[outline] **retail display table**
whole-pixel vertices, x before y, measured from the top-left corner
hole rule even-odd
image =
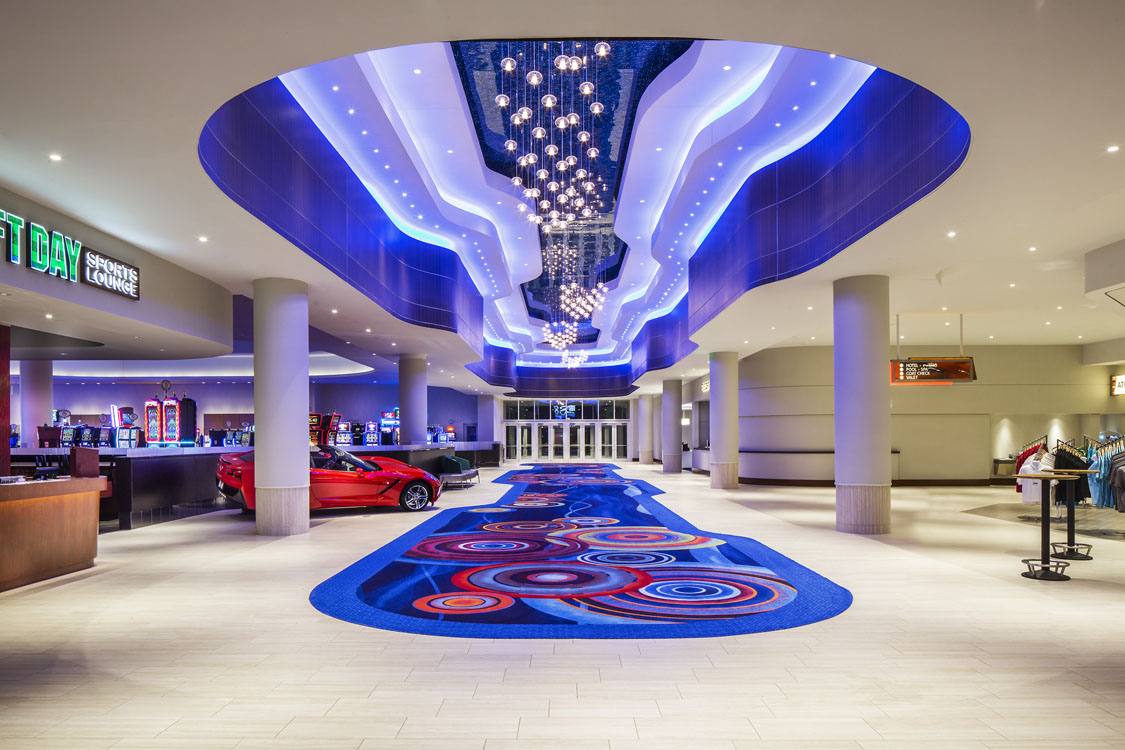
[[[1050,552],[1050,493],[1051,481],[1071,481],[1079,479],[1075,474],[1037,473],[1039,474],[1015,474],[1016,479],[1041,480],[1041,555],[1039,561],[1032,558],[1021,560],[1029,569],[1021,574],[1024,577],[1040,580],[1063,581],[1070,580],[1070,577],[1062,572],[1070,563],[1052,558]]]
[[[1067,514],[1067,541],[1063,543],[1051,543],[1055,550],[1052,554],[1052,558],[1070,560],[1092,560],[1090,553],[1093,545],[1084,543],[1076,543],[1076,499],[1074,491],[1075,485],[1067,485],[1069,490],[1066,494]],[[1097,474],[1098,470],[1086,469],[1055,469],[1051,468],[1043,470],[1055,474],[1065,474],[1084,475]]]
[[[78,478],[64,477],[59,479],[0,484],[0,591],[83,569],[92,566],[97,553],[99,498],[107,483],[106,477]]]

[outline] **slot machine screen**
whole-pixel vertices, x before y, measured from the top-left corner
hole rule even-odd
[[[240,445],[244,447],[250,447],[252,433],[248,430],[244,430],[246,431],[242,431],[240,438]]]
[[[83,445],[93,445],[95,438],[93,427],[82,427],[80,429],[79,442]]]
[[[75,436],[75,427],[63,427],[60,436],[60,442],[62,446],[70,446],[74,444]]]
[[[103,427],[99,428],[98,443],[101,446],[111,446],[111,428]]]

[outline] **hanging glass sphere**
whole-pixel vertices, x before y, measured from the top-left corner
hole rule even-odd
[[[513,125],[518,126],[523,125],[523,119],[517,112],[511,115],[510,121]]]
[[[560,129],[566,129],[570,123],[566,117],[560,116],[555,121],[555,125]]]
[[[521,213],[524,213],[528,211],[526,204],[520,203],[518,204],[517,205],[517,211]]]
[[[559,152],[558,147],[552,144],[548,144],[544,149],[545,153],[549,156],[556,156]]]
[[[530,189],[530,195],[527,197],[535,198],[539,197],[541,193],[539,189],[534,187]]]
[[[569,197],[564,193],[560,193],[555,199],[561,204],[565,204],[569,201]]]
[[[569,57],[569,64],[568,66],[570,71],[577,71],[581,69],[582,65],[582,58],[575,56]]]
[[[564,171],[568,168],[568,164],[563,160],[559,160],[561,161],[556,162],[556,169],[560,171]]]
[[[569,62],[568,56],[560,54],[554,60],[554,65],[558,70],[563,71],[567,70]]]
[[[533,222],[536,224],[542,224],[543,220],[541,216],[528,214],[533,218]]]
[[[558,190],[560,186],[558,182],[552,181],[548,183],[547,188],[548,190],[553,192]]]
[[[521,186],[523,183],[522,178],[518,176],[515,176],[510,179],[513,186]]]
[[[544,199],[539,202],[539,207],[544,210],[550,209],[551,205],[550,200]]]
[[[495,97],[495,102],[498,106],[502,107],[506,107],[510,101],[508,96],[504,94],[500,94]]]
[[[557,99],[553,94],[548,94],[543,96],[541,100],[542,106],[548,109],[554,107],[557,103]]]
[[[505,141],[504,146],[506,150],[510,151],[514,151],[518,145],[516,141],[510,139]]]
[[[525,106],[518,109],[517,113],[521,118],[523,120],[528,120],[532,117],[532,112],[529,108]]]
[[[543,74],[536,70],[532,70],[527,73],[526,80],[531,86],[536,86],[543,81]]]
[[[604,110],[604,105],[600,102],[594,101],[590,106],[590,111],[594,114],[601,114]]]
[[[568,155],[565,160],[568,165],[572,166],[576,164],[578,160],[576,156],[572,155]]]
[[[574,187],[570,186],[565,189],[565,194],[573,198],[577,193]]]
[[[575,125],[579,124],[580,120],[579,116],[575,113],[572,112],[567,115],[566,118],[571,125]]]
[[[567,215],[566,213],[566,220],[569,221],[573,221],[576,219],[576,215],[572,213],[568,213]]]
[[[577,134],[577,138],[579,141],[584,143],[589,141],[591,137],[589,132],[583,130]]]
[[[525,188],[523,192],[524,196],[527,198],[531,198],[535,197],[533,194],[533,189],[531,188]]]
[[[526,155],[527,165],[534,165],[537,161],[537,155],[534,153],[530,153]]]
[[[540,223],[535,220],[540,217],[535,214],[528,214],[527,216],[527,220],[532,223]]]
[[[527,166],[527,156],[520,156],[517,160],[518,165],[521,167]]]
[[[558,220],[561,215],[558,210],[552,210],[548,213],[548,217],[553,220]]]
[[[594,84],[588,81],[583,81],[579,86],[579,90],[581,94],[586,95],[592,95],[595,89]]]
[[[501,60],[500,64],[502,69],[506,72],[511,72],[515,70],[517,66],[516,60],[510,57],[506,57]]]
[[[536,177],[540,180],[548,179],[549,173],[547,169],[540,168],[536,173]]]
[[[610,45],[604,42],[600,42],[595,45],[594,49],[595,53],[598,57],[604,57],[608,55],[611,49]]]
[[[583,184],[584,189],[588,192],[593,192],[596,186],[594,182],[588,181]]]
[[[590,208],[583,208],[581,212],[581,216],[588,218],[588,217],[592,216],[593,212]]]
[[[536,126],[538,127],[533,128],[531,132],[534,138],[539,139],[544,138],[546,134],[546,130],[540,126]]]
[[[578,197],[573,200],[573,205],[577,208],[581,208],[585,205],[585,201],[583,197]],[[524,204],[520,204],[521,206]]]
[[[587,155],[591,158],[595,158],[600,154],[599,149],[592,147],[587,150]]]
[[[579,168],[575,173],[575,177],[579,179],[583,179],[587,177],[588,173],[586,169]]]

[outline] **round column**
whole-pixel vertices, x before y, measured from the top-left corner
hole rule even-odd
[[[428,400],[427,395],[427,363],[425,355],[403,355],[398,361],[398,393],[399,397],[401,441],[404,445],[425,445],[427,441]]]
[[[662,473],[679,474],[682,470],[683,457],[682,446],[682,428],[681,424],[682,412],[682,382],[678,380],[663,380],[662,411]]]
[[[663,445],[662,418],[662,396],[658,394],[652,396],[652,406],[651,410],[652,414],[651,428],[653,445],[653,456],[654,462],[662,460]]]
[[[719,489],[733,489],[738,487],[738,472],[739,444],[738,421],[739,408],[738,399],[738,354],[734,352],[712,352],[710,356],[710,418],[710,469],[711,487]]]
[[[255,493],[257,534],[271,536],[284,536],[307,533],[309,529],[309,446],[307,437],[309,405],[308,290],[306,282],[288,279],[268,278],[253,281],[254,309]]]
[[[834,423],[836,510],[836,528],[842,532],[868,534],[890,533],[891,479],[890,393],[889,376],[889,277],[872,275],[845,278],[834,281]]]
[[[650,395],[639,395],[637,401],[637,433],[638,459],[641,464],[653,464],[652,405],[652,399]]]
[[[49,360],[21,360],[19,364],[20,408],[20,446],[26,448],[38,447],[37,427],[45,425],[52,425],[53,395],[53,362]]]

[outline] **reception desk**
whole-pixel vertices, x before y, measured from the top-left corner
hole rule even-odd
[[[97,554],[99,495],[106,487],[106,477],[65,478],[0,485],[0,591],[91,567]]]

